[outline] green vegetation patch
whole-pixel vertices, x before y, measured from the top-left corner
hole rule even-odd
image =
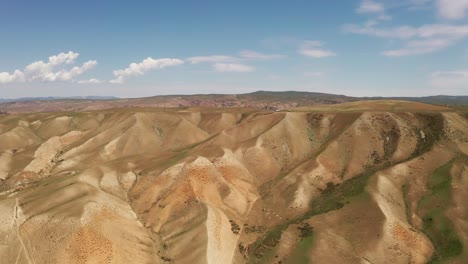
[[[346,181],[339,185],[333,185],[332,183],[328,183],[326,189],[323,191],[321,196],[311,202],[310,206],[311,210],[304,215],[308,218],[316,215],[326,213],[330,211],[341,209],[345,204],[349,203],[351,199],[359,195],[364,193],[367,182],[369,178],[374,172],[368,172],[361,175]]]
[[[250,112],[245,112],[241,114],[241,118],[236,122],[236,125],[238,125],[242,123],[242,121],[243,121],[252,113]]]
[[[181,160],[185,158],[189,155],[187,151],[182,151],[171,157],[166,163],[168,168],[173,166],[180,162]]]
[[[308,212],[294,219],[292,219],[275,227],[254,243],[249,246],[249,251],[255,257],[250,259],[250,263],[268,263],[268,261],[273,255],[274,250],[281,238],[283,231],[287,229],[290,225],[296,224],[300,224],[304,221],[316,215],[323,214],[331,211],[340,209],[353,200],[361,195],[365,194],[365,189],[369,177],[378,169],[369,171],[344,182],[339,185],[335,185],[332,183],[328,183],[326,189],[322,190],[322,195],[310,203]],[[301,241],[298,246],[295,252],[303,252],[305,248],[309,249],[312,245],[313,239],[311,238],[306,240],[308,242]],[[310,229],[301,230],[301,237],[307,232],[307,237],[313,236],[312,226]],[[293,263],[307,263],[309,262],[295,262]]]
[[[276,226],[252,244],[248,245],[249,259],[249,263],[268,263],[274,251],[282,236],[283,231],[293,224],[298,224],[314,216],[341,209],[355,199],[367,194],[365,188],[370,177],[376,172],[407,161],[423,154],[431,150],[435,143],[444,137],[444,120],[441,114],[417,114],[419,119],[424,123],[423,130],[425,134],[425,138],[419,140],[415,151],[406,159],[397,163],[387,161],[369,168],[363,173],[338,185],[332,183],[328,183],[326,188],[319,197],[309,203],[309,211],[298,217],[287,221]],[[441,231],[450,233],[448,242],[440,238],[440,251],[446,253],[438,255],[445,256],[455,253],[449,253],[451,250],[460,255],[461,249],[457,249],[459,241],[456,237],[453,228],[448,228],[453,231],[444,231],[448,225],[447,220],[445,224],[440,221],[443,225],[437,225],[437,229],[433,230],[428,226],[426,234],[434,241],[437,237],[432,238],[428,233],[438,233]],[[451,186],[437,177],[431,183],[429,187],[440,196],[447,197],[447,188]],[[263,186],[262,197],[266,196],[274,181],[272,181]],[[443,206],[447,206],[450,199],[448,199]],[[355,119],[359,117],[359,113],[355,116],[351,117]],[[326,146],[328,144],[323,144],[322,151]],[[429,199],[426,203],[433,204]],[[421,201],[422,205],[427,201]],[[388,153],[392,153],[391,148]],[[277,177],[276,181],[282,177]]]
[[[306,264],[311,263],[308,254],[313,245],[314,240],[314,236],[312,235],[305,238],[304,238],[300,241],[288,260],[287,263],[296,264]]]
[[[430,178],[427,184],[428,192],[423,196],[418,205],[419,212],[424,212],[423,219],[423,232],[427,235],[434,245],[434,253],[429,263],[442,263],[451,258],[460,255],[463,249],[463,246],[457,235],[452,222],[445,214],[446,211],[451,203],[451,179],[450,170],[454,161],[451,161],[435,170],[433,174]]]
[[[412,156],[414,157],[419,156],[428,151],[432,148],[437,141],[444,138],[444,124],[445,122],[443,116],[440,114],[418,114],[417,116],[420,120],[424,122],[422,129],[425,135],[425,138],[419,138],[416,148]],[[420,131],[416,131],[416,134],[419,135]]]

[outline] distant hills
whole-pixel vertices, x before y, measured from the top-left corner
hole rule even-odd
[[[6,102],[27,101],[40,101],[59,100],[66,100],[70,99],[79,100],[101,100],[118,99],[118,97],[110,96],[72,96],[70,97],[27,97],[8,99],[4,98],[0,98],[0,102]]]
[[[190,107],[233,108],[237,107],[244,108],[250,108],[268,110],[286,110],[299,107],[335,104],[368,100],[398,100],[411,101],[437,105],[460,106],[468,106],[468,96],[449,96],[445,95],[421,97],[355,97],[323,93],[291,91],[278,92],[268,91],[258,91],[253,93],[241,94],[206,94],[184,95],[166,95],[138,98],[118,98],[109,96],[61,97],[50,97],[7,99],[0,99],[0,112],[16,113],[29,112],[85,111],[92,110],[98,110],[116,108],[151,107],[171,108]]]
[[[420,102],[432,104],[447,105],[468,105],[468,96],[458,96],[440,95],[436,95],[438,96],[416,97],[389,97],[385,98],[379,97],[371,97],[368,99],[375,100],[384,99],[403,100]]]

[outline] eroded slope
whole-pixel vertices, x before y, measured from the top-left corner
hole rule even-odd
[[[213,111],[196,111],[118,110],[94,112],[14,115],[0,116],[0,258],[8,263],[391,263],[465,263],[468,259],[468,122],[464,114],[453,112],[438,112],[433,109],[409,112],[400,107],[380,112],[346,111],[348,106],[337,111],[303,112]]]

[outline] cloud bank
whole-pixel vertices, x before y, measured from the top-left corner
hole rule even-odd
[[[298,52],[303,55],[307,57],[316,58],[324,58],[329,57],[336,56],[336,53],[331,51],[324,48],[323,49],[324,43],[318,41],[306,41],[304,42],[303,42]]]
[[[364,25],[348,24],[343,26],[343,30],[349,33],[372,36],[381,38],[396,39],[400,39],[404,41],[402,48],[391,50],[382,51],[382,55],[396,57],[401,56],[425,54],[435,52],[446,48],[457,43],[464,38],[468,37],[468,25],[433,24],[429,24],[418,27],[404,26],[385,28],[378,28],[373,25]]]
[[[113,71],[115,78],[110,81],[110,83],[118,84],[123,83],[126,79],[137,76],[143,75],[147,72],[154,69],[161,69],[174,66],[180,65],[184,63],[182,60],[173,58],[168,58],[154,59],[149,57],[138,63],[131,63],[127,68]]]
[[[213,65],[214,70],[217,72],[236,72],[240,73],[251,72],[255,71],[255,68],[251,66],[243,64],[237,64],[233,63],[229,64],[221,63],[217,63]]]
[[[202,56],[190,57],[185,60],[189,61],[192,64],[206,63],[210,63],[227,62],[234,61],[238,59],[231,56],[221,55],[212,55],[210,56]]]
[[[438,0],[437,2],[438,14],[443,18],[453,20],[458,20],[464,18],[468,10],[468,0]]]
[[[93,60],[90,60],[84,63],[80,66],[76,66],[68,69],[65,67],[68,65],[74,64],[79,55],[80,54],[70,51],[66,53],[62,53],[49,57],[47,62],[39,61],[34,62],[26,66],[24,70],[16,70],[11,73],[7,72],[0,72],[0,83],[11,83],[32,82],[36,81],[45,82],[68,81],[73,81],[75,77],[79,76],[92,69],[97,65],[97,61]]]

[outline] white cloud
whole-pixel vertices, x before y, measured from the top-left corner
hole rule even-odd
[[[388,21],[392,19],[392,17],[386,14],[384,5],[382,3],[376,2],[372,0],[363,0],[360,4],[358,8],[356,10],[357,13],[362,14],[372,14],[377,15],[376,19]]]
[[[468,9],[468,0],[437,0],[437,6],[439,15],[443,18],[455,20],[464,18]]]
[[[237,62],[244,60],[265,60],[278,59],[286,57],[286,56],[279,54],[266,54],[250,50],[243,50],[238,53],[239,57],[232,56],[226,55],[218,55],[202,56],[198,56],[186,58],[191,64],[209,63],[216,64],[233,64],[233,65]]]
[[[379,20],[389,21],[392,20],[392,17],[389,15],[386,14],[382,14],[377,17]]]
[[[301,50],[300,53],[306,56],[316,58],[323,58],[332,56],[336,56],[337,55],[333,52],[328,50],[316,49],[303,49],[305,50]]]
[[[411,11],[415,11],[430,10],[433,6],[433,4],[434,0],[407,0],[402,2],[398,5],[399,4],[395,4],[395,8],[403,7],[404,8]]]
[[[204,63],[211,63],[228,62],[237,60],[237,59],[231,56],[221,55],[213,55],[209,56],[202,56],[190,57],[185,60],[187,60],[191,63],[193,64]]]
[[[375,2],[372,0],[363,0],[360,5],[356,10],[356,12],[361,13],[383,13],[385,9],[383,4]]]
[[[112,83],[123,83],[127,79],[131,77],[143,75],[148,71],[155,69],[162,69],[168,67],[180,65],[184,63],[182,60],[173,58],[168,58],[154,59],[149,57],[139,63],[131,63],[127,68],[113,71],[115,78],[109,82]]]
[[[235,64],[233,63],[229,64],[221,63],[217,63],[213,65],[215,71],[220,72],[251,72],[255,71],[255,68],[251,66],[243,64]]]
[[[345,32],[357,34],[373,36],[382,38],[399,39],[405,40],[404,46],[400,49],[384,51],[383,54],[387,56],[401,56],[423,54],[435,52],[443,49],[455,44],[462,39],[468,36],[468,25],[431,24],[425,25],[419,27],[403,26],[388,28],[378,28],[373,24],[368,24],[364,25],[364,26],[352,24],[344,25],[343,28]]]
[[[441,36],[450,37],[464,37],[468,36],[468,25],[459,25],[437,24],[432,24],[424,25],[420,27],[402,26],[390,28],[376,28],[374,24],[367,24],[363,26],[354,24],[347,24],[343,26],[343,31],[350,33],[380,37],[385,38],[397,38],[401,39],[418,38],[425,38]]]
[[[410,41],[406,43],[405,47],[401,48],[402,49],[384,51],[383,54],[386,56],[391,56],[395,57],[411,55],[415,55],[431,53],[445,48],[453,44],[453,41],[448,39],[426,39],[424,40],[418,40]]]
[[[25,68],[25,72],[27,76],[28,76],[33,80],[49,81],[51,74],[54,74],[53,69],[55,67],[64,64],[74,64],[76,59],[79,57],[79,54],[71,51],[67,53],[61,53],[57,55],[50,56],[48,62],[38,61],[32,63]]]
[[[325,73],[323,72],[319,72],[315,71],[317,72],[306,72],[305,71],[304,76],[309,77],[319,77],[324,76]]]
[[[409,4],[413,6],[416,5],[418,6],[425,5],[431,2],[433,0],[409,0]]]
[[[243,50],[239,52],[239,54],[242,58],[249,59],[257,59],[261,60],[276,59],[284,58],[285,57],[284,55],[276,54],[265,54],[254,51],[248,50]]]
[[[69,53],[60,53],[60,54],[49,57],[49,60],[50,64],[55,65],[63,64],[64,63],[69,64],[73,64],[78,57],[79,57],[79,53],[75,53],[71,51],[67,52]]]
[[[323,58],[327,57],[336,56],[336,53],[333,52],[329,50],[323,48],[323,43],[319,41],[305,41],[303,43],[298,51],[301,54],[308,57],[317,58]]]
[[[89,61],[80,66],[76,66],[69,70],[61,70],[57,72],[51,72],[47,73],[44,77],[44,80],[52,82],[57,81],[69,81],[73,80],[74,77],[81,75],[85,72],[93,68],[97,65],[97,61]]]
[[[368,20],[364,25],[366,26],[364,26],[365,28],[372,27],[378,25],[378,22],[376,20],[370,19],[372,20]],[[349,26],[351,25],[346,25],[342,28],[346,28],[344,27]]]
[[[6,72],[0,72],[0,83],[6,83],[19,82],[23,82],[25,81],[25,77],[23,72],[18,70],[16,70],[12,73]]]
[[[468,87],[468,69],[464,69],[466,70],[448,71],[440,71],[432,73],[429,81],[432,86],[443,88],[460,88],[460,87],[464,88]]]
[[[66,65],[74,64],[79,55],[80,54],[70,51],[67,53],[61,53],[57,55],[50,56],[47,62],[41,61],[37,61],[27,65],[23,71],[16,70],[12,73],[6,72],[0,72],[0,83],[27,82],[40,81],[44,82],[67,81],[72,81],[74,77],[76,77],[95,67],[98,63],[94,60],[91,60],[84,63],[80,66],[76,66],[70,69],[63,68]],[[59,70],[55,69],[59,67],[63,67]]]
[[[98,79],[92,78],[93,79],[83,80],[78,81],[79,84],[100,84],[104,82]]]

